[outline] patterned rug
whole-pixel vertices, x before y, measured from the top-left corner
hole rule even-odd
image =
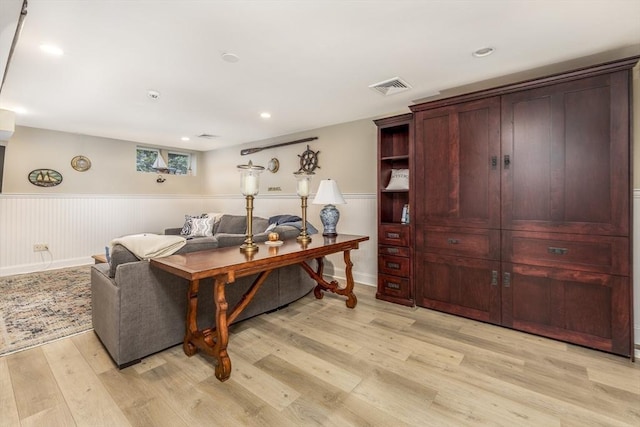
[[[90,278],[90,266],[77,267],[4,277],[0,277],[0,355],[4,355],[36,346],[91,329]]]

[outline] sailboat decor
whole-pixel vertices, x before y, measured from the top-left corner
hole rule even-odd
[[[152,166],[152,167],[156,172],[161,173],[170,174],[168,173],[175,174],[175,169],[172,170],[172,169],[168,167],[166,163],[160,154],[158,154]]]
[[[30,172],[28,176],[29,182],[36,186],[45,187],[50,187],[58,185],[62,182],[63,178],[61,174],[57,171],[50,169],[37,169]]]

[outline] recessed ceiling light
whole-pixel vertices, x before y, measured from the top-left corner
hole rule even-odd
[[[148,97],[152,100],[156,101],[160,99],[160,94],[158,91],[154,90],[149,90],[147,93]]]
[[[477,50],[472,53],[472,56],[479,58],[488,56],[492,54],[495,50],[494,48],[490,47],[485,47]]]
[[[268,119],[271,118],[271,114],[267,112],[262,112],[260,115],[260,117],[264,119]]]
[[[182,136],[184,137],[181,137],[181,140],[186,142],[187,141],[191,140],[190,139],[190,138],[186,136]]]
[[[221,56],[224,61],[231,63],[235,63],[239,61],[240,59],[236,54],[230,53],[223,53]]]
[[[48,44],[42,44],[41,46],[40,44],[40,49],[44,52],[51,55],[59,56],[63,55],[64,51],[59,47],[54,45]]]

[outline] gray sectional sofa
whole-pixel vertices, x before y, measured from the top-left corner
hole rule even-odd
[[[111,263],[92,265],[91,276],[91,290],[92,318],[94,330],[118,367],[122,368],[138,362],[144,357],[181,343],[184,339],[188,281],[150,266],[149,262],[138,258],[126,248],[115,244],[111,251]],[[313,289],[315,283],[298,265],[278,269],[272,272],[251,303],[241,314],[236,321],[241,320],[282,307],[304,296]],[[244,216],[223,215],[216,223],[213,236],[188,239],[186,245],[175,253],[184,253],[230,246],[239,246],[245,239],[244,233],[246,220]],[[211,278],[200,284],[198,316],[198,325],[214,325],[213,288]],[[226,295],[231,309],[251,285],[256,276],[238,278],[233,285],[228,286]],[[299,229],[292,226],[280,225],[273,230],[279,233],[282,240],[298,237]],[[266,220],[258,218],[254,221],[254,230],[267,226]],[[254,241],[261,242],[267,240],[267,232],[254,234]],[[179,234],[181,228],[165,230],[165,234]]]

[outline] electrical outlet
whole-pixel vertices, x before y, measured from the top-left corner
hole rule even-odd
[[[36,252],[48,251],[49,250],[48,245],[47,243],[38,243],[33,245],[33,251]]]

